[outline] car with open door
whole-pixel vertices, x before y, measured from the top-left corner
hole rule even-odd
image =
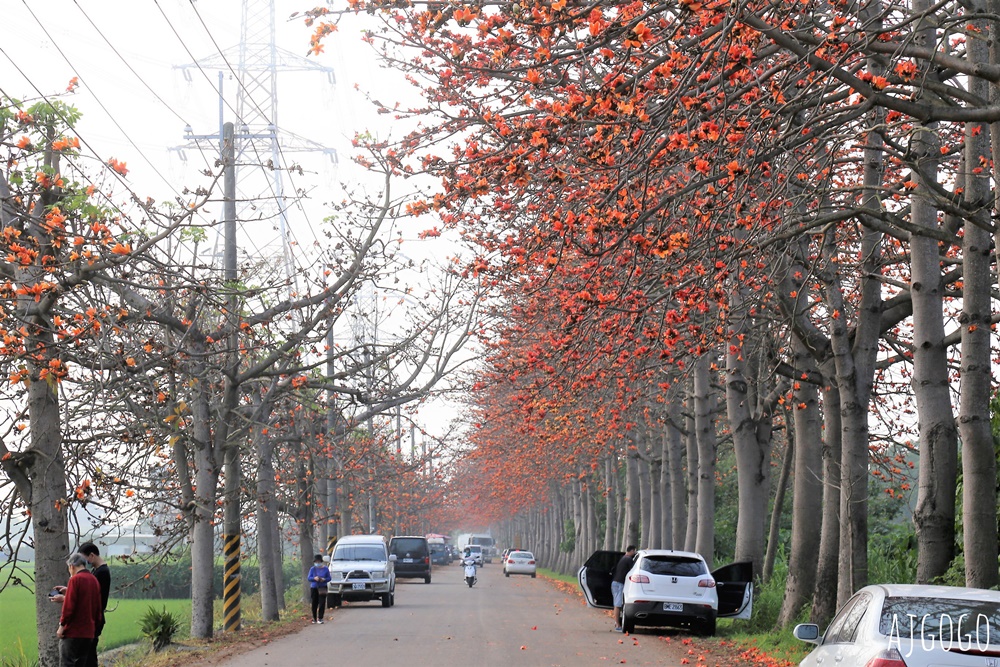
[[[698,553],[670,550],[647,549],[638,551],[625,582],[622,627],[626,632],[632,632],[636,626],[669,626],[687,628],[714,636],[717,617],[749,619],[752,609],[752,564],[748,562],[733,563],[710,572],[704,559]],[[611,582],[615,566],[625,553],[601,550],[592,554],[578,572],[578,581],[590,607],[613,609]]]

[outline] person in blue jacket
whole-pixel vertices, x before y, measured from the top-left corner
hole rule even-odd
[[[308,575],[310,587],[313,624],[323,624],[329,583],[331,579],[329,568],[325,563],[321,554],[317,554],[314,559],[314,564],[310,569]]]

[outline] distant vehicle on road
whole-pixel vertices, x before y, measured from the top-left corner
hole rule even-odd
[[[749,618],[752,608],[752,568],[749,562],[734,563],[710,572],[704,559],[697,553],[680,551],[648,549],[637,551],[635,562],[625,581],[622,627],[625,632],[633,632],[636,625],[685,627],[698,630],[707,635],[715,635],[717,617]],[[578,580],[590,606],[601,608],[613,608],[611,585],[613,571],[624,552],[596,551],[578,572]]]
[[[389,543],[389,553],[395,556],[395,568],[396,576],[400,578],[423,578],[425,583],[431,583],[432,575],[431,553],[427,538],[420,536],[393,536]]]
[[[343,601],[369,601],[380,598],[383,607],[393,607],[396,575],[394,569],[396,557],[390,554],[384,537],[380,535],[352,535],[342,537],[336,542],[329,565],[331,580],[328,587],[328,602],[331,607],[340,607]]]
[[[458,536],[457,541],[458,547],[461,553],[468,546],[481,546],[483,559],[486,563],[490,563],[494,557],[498,556],[496,551],[494,538],[488,534],[463,534]]]
[[[882,584],[863,587],[840,609],[822,636],[816,624],[800,624],[794,630],[794,635],[801,640],[818,646],[799,663],[801,667],[835,664],[839,667],[963,667],[967,666],[988,667],[1000,664],[1000,591],[932,585],[904,585]]]
[[[468,545],[465,549],[469,551],[469,555],[475,562],[477,566],[483,566],[484,562],[483,551],[481,547],[477,545]],[[467,557],[463,550],[462,558],[463,562]]]
[[[446,544],[431,543],[429,545],[432,565],[447,565],[452,561]]]
[[[504,574],[508,577],[512,574],[517,574],[530,575],[532,578],[536,578],[536,562],[532,553],[527,551],[519,550],[512,550],[505,557],[503,563]]]

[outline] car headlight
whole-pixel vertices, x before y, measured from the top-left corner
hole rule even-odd
[[[372,571],[370,574],[371,578],[375,579],[382,578],[385,576],[385,571]]]

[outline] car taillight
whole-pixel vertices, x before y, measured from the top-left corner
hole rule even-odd
[[[425,557],[424,560],[424,564],[430,564],[430,557]]]
[[[535,564],[535,561],[534,560],[530,560],[529,559],[528,564]]]
[[[865,667],[906,667],[906,664],[898,650],[894,648],[883,651],[871,659],[866,663]]]
[[[707,588],[713,588],[716,586],[716,582],[712,579],[703,579],[699,580],[698,587]]]
[[[629,580],[633,583],[647,584],[650,583],[648,576],[641,574],[634,574],[629,577]]]
[[[514,564],[514,560],[512,559],[508,559],[507,562],[509,564]]]

